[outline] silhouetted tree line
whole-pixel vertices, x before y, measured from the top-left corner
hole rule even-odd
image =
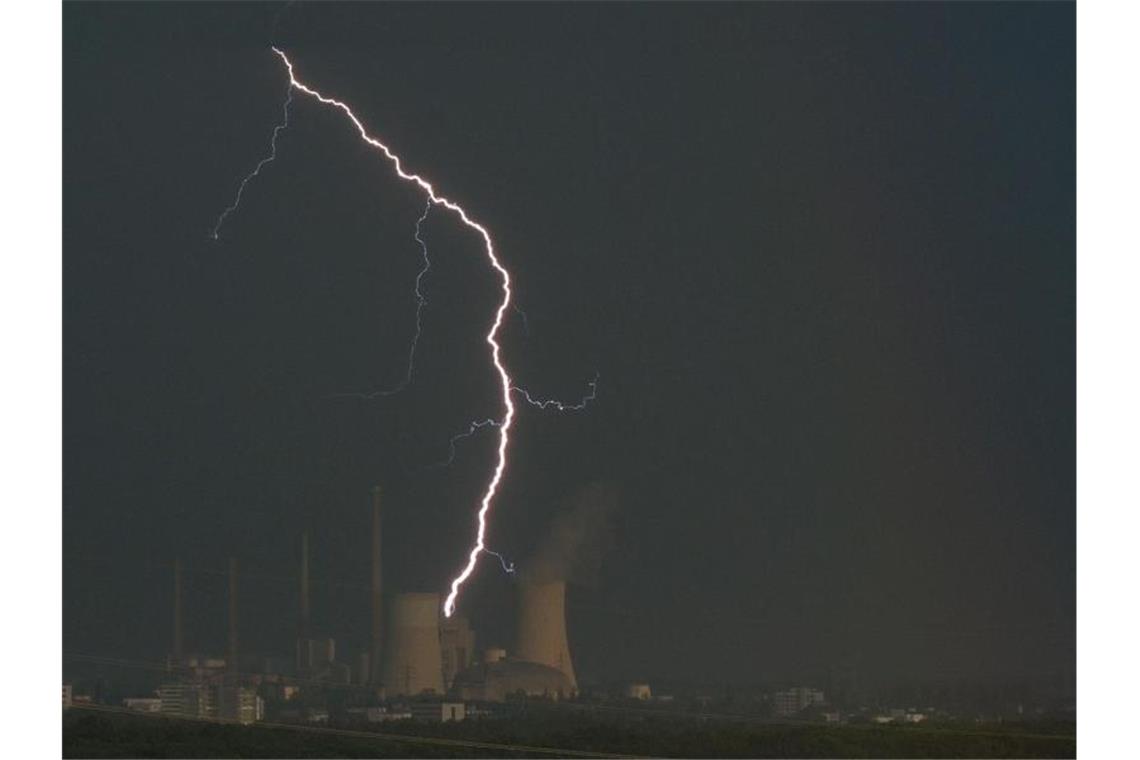
[[[1076,756],[1075,724],[972,726],[966,727],[789,725],[664,719],[659,717],[616,716],[546,710],[500,718],[448,723],[403,722],[384,724],[376,730],[409,735],[663,757],[1072,757]],[[233,726],[122,715],[91,714],[73,709],[64,715],[64,757],[402,757],[503,756],[501,749],[493,752],[403,743],[391,740],[347,737],[260,726]]]

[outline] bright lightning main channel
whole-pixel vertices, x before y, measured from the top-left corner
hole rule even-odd
[[[364,141],[381,152],[392,162],[399,178],[417,184],[427,195],[426,209],[416,224],[416,239],[422,250],[424,264],[415,281],[416,309],[416,330],[410,347],[407,374],[395,388],[365,393],[335,394],[339,396],[356,396],[367,399],[395,394],[404,389],[412,380],[416,349],[422,328],[421,315],[426,301],[421,290],[421,282],[431,265],[426,245],[421,236],[421,226],[435,203],[455,213],[465,225],[478,232],[483,239],[488,260],[501,277],[503,297],[485,339],[491,350],[492,363],[500,379],[505,412],[503,419],[490,419],[473,423],[468,430],[451,438],[449,459],[439,464],[445,466],[454,459],[457,440],[469,437],[482,427],[495,427],[499,432],[498,456],[492,476],[483,494],[477,514],[476,538],[461,572],[452,579],[443,612],[448,618],[453,614],[460,589],[475,569],[480,554],[487,553],[497,557],[506,573],[513,573],[515,569],[501,554],[486,547],[485,540],[488,514],[506,469],[510,429],[516,413],[510,393],[519,392],[528,403],[540,408],[561,411],[580,411],[596,398],[598,375],[590,384],[590,393],[577,403],[534,399],[524,388],[514,385],[501,358],[501,347],[497,340],[507,308],[512,307],[518,311],[526,328],[526,315],[511,303],[511,280],[508,272],[498,259],[488,230],[470,217],[460,205],[438,194],[422,176],[404,171],[400,158],[386,145],[368,134],[363,125],[347,104],[322,94],[298,79],[292,62],[282,50],[272,46],[273,51],[284,63],[289,75],[288,97],[284,105],[282,122],[273,129],[271,150],[241,182],[233,203],[221,213],[210,236],[216,241],[227,217],[239,207],[246,185],[277,157],[277,140],[281,131],[289,126],[289,112],[295,90],[312,97],[323,104],[333,106],[347,115]]]
[[[486,551],[485,542],[488,515],[507,466],[510,432],[515,415],[515,407],[511,398],[513,383],[501,356],[501,347],[497,339],[506,311],[511,305],[511,283],[510,274],[497,257],[490,233],[483,225],[473,219],[462,206],[438,193],[430,182],[419,175],[405,171],[401,159],[385,144],[370,135],[350,107],[342,101],[326,96],[298,79],[292,62],[282,49],[273,46],[272,51],[280,57],[288,71],[291,92],[295,90],[342,111],[357,129],[362,140],[382,153],[393,165],[398,176],[402,179],[416,184],[426,193],[430,202],[450,210],[468,227],[479,233],[483,240],[486,254],[491,265],[501,278],[503,296],[485,338],[490,350],[492,363],[499,377],[505,413],[495,426],[499,437],[496,462],[493,473],[483,494],[477,514],[477,527],[475,539],[463,568],[450,582],[450,589],[443,607],[444,616],[450,617],[454,613],[459,590],[474,571],[480,554]]]

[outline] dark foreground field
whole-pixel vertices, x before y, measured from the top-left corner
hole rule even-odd
[[[376,757],[556,757],[621,755],[675,757],[1075,757],[1076,748],[1075,727],[1071,724],[965,727],[779,725],[556,711],[534,713],[520,719],[469,721],[457,724],[406,724],[386,728],[383,735],[347,727],[234,726],[73,708],[63,715],[63,757],[268,757],[289,758],[312,757],[349,758]]]

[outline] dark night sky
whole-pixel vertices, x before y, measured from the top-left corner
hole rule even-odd
[[[208,234],[245,173],[264,155],[288,85],[270,41],[287,48],[303,80],[352,104],[369,128],[492,230],[530,326],[512,317],[503,344],[516,380],[540,396],[574,398],[600,372],[598,401],[576,416],[521,407],[507,480],[491,521],[491,545],[522,562],[587,484],[602,484],[618,496],[600,583],[573,587],[569,611],[577,668],[587,676],[753,681],[801,678],[852,661],[868,679],[1073,673],[1075,666],[1075,13],[1073,4],[349,5],[67,4],[64,9],[64,646],[67,651],[157,658],[169,646],[168,563],[179,554],[190,568],[191,647],[220,651],[224,635],[224,557],[243,563],[242,649],[287,652],[294,626],[294,555],[299,530],[313,530],[316,620],[351,651],[366,640],[368,485],[387,489],[386,573],[390,588],[443,590],[472,536],[472,514],[492,460],[492,433],[462,444],[452,470],[420,469],[445,455],[449,435],[500,410],[482,336],[499,292],[476,239],[440,210],[424,228],[433,257],[416,378],[404,394],[369,402],[327,396],[396,384],[403,373],[414,318],[415,224],[424,200],[360,142],[344,117],[299,95],[275,161],[252,184],[215,244]],[[509,641],[510,580],[485,561],[461,603],[486,644]]]

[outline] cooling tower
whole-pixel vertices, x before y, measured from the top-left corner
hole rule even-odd
[[[394,597],[389,611],[387,633],[383,655],[382,680],[387,696],[410,696],[432,691],[443,694],[443,682],[439,619],[441,603],[439,593],[403,593]]]
[[[521,660],[547,665],[563,672],[568,678],[572,688],[576,689],[576,681],[568,647],[565,622],[565,583],[561,581],[539,583],[523,581],[519,583],[519,602],[516,657]]]

